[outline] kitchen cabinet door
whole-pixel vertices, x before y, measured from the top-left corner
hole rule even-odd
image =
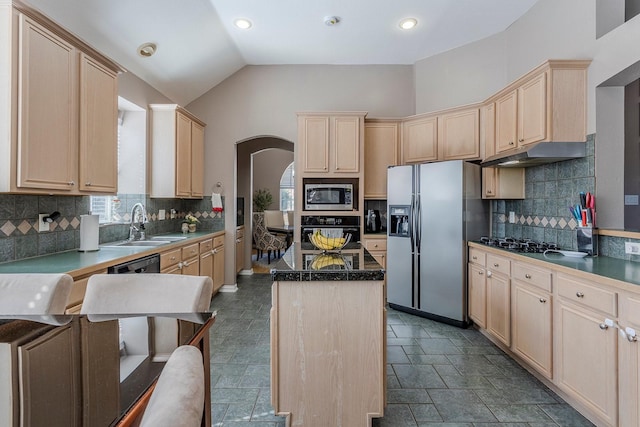
[[[552,377],[552,299],[549,293],[523,283],[513,279],[511,321],[512,339],[511,348],[515,353],[524,358],[527,363],[549,379]]]
[[[489,157],[495,154],[495,103],[491,102],[481,108],[481,131],[480,138],[481,151],[483,154],[483,158]]]
[[[79,174],[79,187],[81,191],[110,193],[115,194],[117,190],[118,161],[117,154],[117,114],[117,75],[86,55],[80,54],[80,138],[79,151],[80,155]]]
[[[383,200],[387,198],[387,167],[398,165],[398,122],[365,122],[364,155],[364,199],[381,199]]]
[[[224,284],[224,265],[225,261],[224,256],[225,252],[224,250],[224,246],[218,246],[213,249],[213,293],[217,292]]]
[[[517,144],[517,89],[496,100],[496,120],[495,137],[496,143],[495,152],[499,153],[509,149],[516,148]]]
[[[487,268],[486,288],[487,296],[486,304],[487,316],[487,331],[500,341],[506,346],[510,346],[510,325],[511,321],[510,304],[510,278],[501,274],[496,274]]]
[[[546,91],[546,73],[543,73],[527,82],[518,88],[518,139],[517,146],[521,146],[545,140],[546,138],[546,114],[547,110]]]
[[[363,118],[355,116],[338,116],[332,118],[333,134],[332,142],[333,170],[336,173],[357,173],[360,171],[361,123]]]
[[[482,169],[482,198],[487,199],[493,198],[502,199],[525,199],[525,168],[504,168],[486,167]]]
[[[438,146],[437,119],[436,115],[424,118],[410,119],[404,122],[402,128],[402,154],[403,164],[433,161],[437,160],[438,156],[437,144]]]
[[[640,330],[640,294],[622,294],[620,298],[620,329],[632,328],[635,333],[635,339],[631,334],[618,339],[619,362],[619,423],[620,427],[632,427],[640,425],[640,344],[639,340]]]
[[[178,112],[176,114],[176,191],[176,196],[190,197],[191,193],[191,165],[192,155],[191,132],[191,120],[182,113]]]
[[[19,89],[20,102],[18,112],[17,175],[17,188],[47,189],[64,192],[77,191],[77,155],[78,127],[77,76],[77,52],[73,46],[24,15],[20,15]]]
[[[438,145],[439,153],[438,158],[442,160],[468,159],[480,159],[480,143],[479,108],[471,108],[473,109],[459,111],[443,115],[438,117]]]
[[[299,141],[301,141],[302,157],[302,172],[309,173],[329,173],[329,126],[330,120],[328,116],[299,116]]]
[[[593,414],[598,417],[602,425],[617,426],[618,399],[617,386],[618,365],[617,360],[617,333],[615,329],[605,327],[603,323],[605,316],[589,309],[572,304],[563,298],[559,298],[554,333],[555,340],[554,345],[555,382],[558,387],[585,406]]]
[[[486,291],[486,274],[485,269],[481,266],[470,263],[468,264],[469,308],[469,317],[481,328],[486,328],[486,306],[487,302]]]
[[[213,278],[213,264],[212,239],[208,239],[200,243],[199,251],[200,253],[200,261],[199,266],[200,270],[199,274],[202,276],[207,276]]]
[[[190,182],[191,188],[190,192],[192,197],[196,198],[200,198],[204,196],[204,126],[192,121],[191,124],[191,177]]]

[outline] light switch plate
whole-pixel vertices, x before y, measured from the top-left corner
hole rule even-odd
[[[640,255],[640,243],[626,242],[625,243],[625,254]]]
[[[50,223],[46,222],[43,221],[43,218],[49,216],[48,214],[39,214],[38,217],[38,232],[43,232],[50,231]]]
[[[166,210],[164,209],[160,209],[158,212],[158,220],[165,220],[166,218]]]
[[[515,217],[515,213],[514,211],[510,211],[509,213],[509,217],[508,222],[512,224],[516,222]]]

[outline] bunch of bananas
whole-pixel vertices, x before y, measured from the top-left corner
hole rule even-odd
[[[314,233],[309,236],[311,241],[318,249],[327,250],[331,250],[341,248],[345,245],[346,241],[345,237],[328,237],[323,235],[320,230],[316,230]]]
[[[317,270],[326,269],[329,267],[335,266],[341,269],[345,267],[345,262],[342,256],[338,254],[320,254],[315,256],[310,266],[311,270]]]

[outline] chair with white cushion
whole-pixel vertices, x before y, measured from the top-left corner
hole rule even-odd
[[[25,316],[63,315],[73,286],[73,278],[66,274],[27,274],[0,274],[0,316]]]
[[[211,278],[207,276],[197,276],[147,273],[149,274],[96,274],[89,278],[86,291],[81,310],[81,314],[107,315],[124,314],[201,313],[209,310],[213,289],[213,283]]]
[[[174,350],[163,369],[153,390],[151,396],[142,416],[140,427],[196,427],[201,425],[204,405],[204,395],[205,391],[203,357],[199,349],[193,346],[183,345]]]

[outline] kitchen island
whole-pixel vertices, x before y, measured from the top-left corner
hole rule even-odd
[[[359,243],[350,244],[338,253],[323,253],[307,243],[294,243],[271,272],[273,281],[271,319],[271,387],[272,403],[277,415],[288,416],[288,424],[308,427],[345,426],[370,426],[372,418],[381,417],[384,411],[386,382],[385,369],[386,325],[384,270]]]

